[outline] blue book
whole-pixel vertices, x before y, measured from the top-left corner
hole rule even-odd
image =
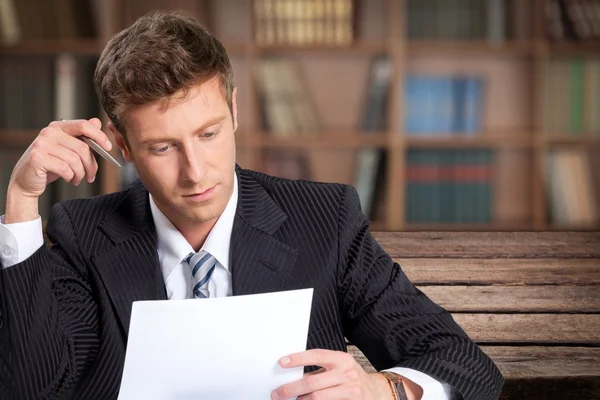
[[[423,106],[422,123],[420,132],[428,136],[434,135],[437,129],[436,124],[437,111],[436,110],[437,106],[436,101],[436,82],[434,77],[422,77],[422,88],[421,93],[423,97]]]
[[[452,132],[456,134],[463,132],[465,129],[465,121],[464,123],[465,112],[464,108],[465,104],[465,92],[466,88],[465,81],[466,78],[458,76],[453,79],[453,104],[454,108],[453,111],[453,115]]]
[[[426,119],[427,117],[426,123],[428,127],[426,133],[430,136],[438,136],[442,130],[441,123],[441,95],[442,97],[440,79],[439,77],[428,77],[425,84],[426,90]]]
[[[418,82],[419,78],[416,76],[410,75],[406,77],[405,88],[405,97],[404,101],[405,105],[405,132],[410,135],[415,134],[417,131],[419,118],[418,113],[417,95],[418,93]]]
[[[483,89],[483,83],[480,78],[470,77],[465,80],[465,92],[464,115],[464,132],[468,135],[476,134],[481,131],[482,105],[483,97],[482,93]]]
[[[436,123],[436,129],[435,131],[441,135],[450,135],[455,127],[453,127],[454,121],[454,105],[453,84],[454,79],[451,77],[440,77],[436,79],[436,93],[438,104],[437,110],[438,112],[438,117]]]

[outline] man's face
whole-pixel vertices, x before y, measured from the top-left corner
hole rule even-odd
[[[232,193],[235,163],[235,148],[234,131],[237,126],[236,91],[232,97],[233,120],[227,103],[222,95],[219,80],[215,78],[193,88],[185,99],[180,99],[176,96],[170,100],[166,109],[161,101],[141,106],[130,111],[126,119],[128,147],[117,134],[117,141],[127,160],[135,164],[139,177],[151,194],[159,208],[179,230],[195,225],[216,220],[224,210]]]

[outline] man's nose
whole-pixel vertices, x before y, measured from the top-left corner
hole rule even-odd
[[[201,181],[205,175],[207,170],[206,165],[205,158],[200,150],[196,149],[186,149],[183,153],[183,157],[181,168],[181,174],[183,179],[188,181],[197,182]]]

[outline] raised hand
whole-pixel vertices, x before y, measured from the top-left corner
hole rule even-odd
[[[97,118],[85,120],[54,121],[41,130],[39,134],[16,164],[11,175],[7,192],[7,208],[4,223],[22,222],[38,218],[38,199],[46,189],[47,185],[61,178],[78,186],[85,178],[90,183],[94,181],[98,169],[98,165],[88,145],[77,137],[86,136],[95,141],[108,151],[113,147],[106,135],[101,129],[101,121]]]

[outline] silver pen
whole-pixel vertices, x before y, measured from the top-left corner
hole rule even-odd
[[[93,140],[85,136],[78,136],[78,138],[82,140],[102,157],[110,162],[114,165],[120,168],[122,167],[119,162],[115,159],[105,150]],[[60,121],[66,121],[65,119],[61,119]]]
[[[95,151],[102,157],[121,169],[121,166],[119,162],[115,159],[105,150],[93,140],[85,136],[79,136],[79,139],[83,140],[86,143]]]

